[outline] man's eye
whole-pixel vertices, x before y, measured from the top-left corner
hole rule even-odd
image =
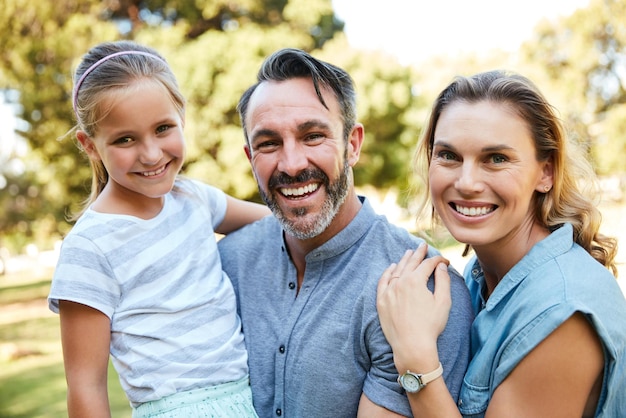
[[[273,149],[277,147],[278,143],[274,141],[264,141],[257,144],[256,144],[254,148],[258,150],[269,150]]]
[[[330,139],[336,138],[332,133],[316,132],[312,132],[304,137],[303,143],[308,146],[316,146],[324,143]]]

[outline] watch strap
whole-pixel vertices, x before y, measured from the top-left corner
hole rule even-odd
[[[442,376],[443,372],[443,368],[441,363],[439,363],[439,366],[435,370],[425,374],[418,374],[423,385],[425,385]]]
[[[403,374],[398,376],[397,382],[408,392],[414,393],[419,391],[429,383],[443,375],[443,368],[441,363],[439,363],[438,367],[433,371],[424,374],[420,374],[412,372],[408,370]],[[420,386],[414,388],[406,387],[404,381],[407,375],[415,378]]]

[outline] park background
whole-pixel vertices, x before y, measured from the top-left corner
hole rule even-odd
[[[515,2],[486,0],[425,2],[414,0],[208,0],[4,0],[0,9],[0,256],[0,372],[0,417],[62,417],[67,415],[58,318],[47,309],[46,298],[60,242],[71,227],[65,216],[78,208],[88,194],[90,171],[86,158],[79,154],[70,131],[74,124],[71,103],[71,74],[82,55],[92,46],[105,40],[132,39],[158,49],[171,65],[188,100],[185,132],[189,150],[183,173],[210,183],[240,198],[258,200],[256,186],[242,149],[243,138],[235,107],[240,94],[253,82],[262,59],[280,47],[298,47],[348,70],[357,84],[359,119],[365,126],[366,135],[362,157],[354,172],[358,190],[372,198],[378,211],[414,232],[424,225],[415,225],[415,194],[423,186],[412,172],[412,154],[434,96],[457,74],[467,75],[492,68],[506,68],[531,77],[559,111],[573,140],[583,144],[601,180],[600,206],[605,220],[602,231],[626,240],[626,0],[567,0]],[[113,369],[109,369],[113,417],[129,417],[129,409]],[[461,248],[442,231],[434,231],[439,246],[459,270],[466,261],[460,257]],[[626,255],[621,247],[618,258],[624,290]]]

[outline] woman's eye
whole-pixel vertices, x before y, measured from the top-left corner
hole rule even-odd
[[[437,157],[443,160],[456,160],[456,158],[455,154],[449,151],[445,150],[441,151],[440,150],[437,154]]]
[[[506,162],[507,160],[508,159],[504,156],[500,154],[496,154],[491,156],[491,160],[493,163],[497,163],[497,164]]]

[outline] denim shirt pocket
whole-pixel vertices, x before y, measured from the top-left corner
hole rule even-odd
[[[490,398],[489,386],[480,386],[471,384],[466,380],[464,379],[461,389],[459,399],[457,405],[464,418],[479,418],[484,417]]]

